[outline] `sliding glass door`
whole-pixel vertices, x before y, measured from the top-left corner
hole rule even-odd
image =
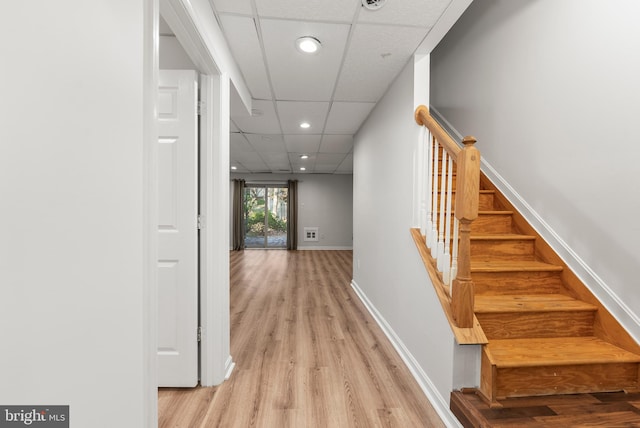
[[[287,248],[287,216],[288,188],[283,186],[246,184],[244,192],[245,243],[245,248]]]

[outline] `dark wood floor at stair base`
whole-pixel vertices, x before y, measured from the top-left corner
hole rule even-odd
[[[539,397],[511,398],[497,401],[504,407],[491,409],[480,397],[473,393],[454,392],[451,396],[451,409],[465,428],[548,427],[640,427],[640,393],[627,393],[622,392],[582,394]]]

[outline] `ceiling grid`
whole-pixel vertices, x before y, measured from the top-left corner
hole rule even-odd
[[[363,8],[360,0],[210,0],[232,52],[254,99],[252,116],[244,115],[232,108],[230,160],[236,172],[302,173],[300,167],[305,167],[304,173],[350,174],[353,170],[353,137],[379,100],[449,5],[452,0],[388,0],[384,6],[374,11]],[[295,40],[304,36],[312,36],[321,42],[318,53],[306,55],[296,49]],[[302,129],[299,124],[305,120],[310,128]]]

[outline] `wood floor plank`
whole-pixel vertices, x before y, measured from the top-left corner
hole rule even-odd
[[[161,389],[159,393],[159,419],[162,427],[293,427],[444,427],[443,423],[394,349],[350,287],[352,272],[352,251],[304,251],[248,250],[243,252],[232,252],[230,257],[231,279],[230,299],[231,329],[231,353],[237,365],[230,379],[218,387],[183,390]]]
[[[457,391],[451,394],[451,408],[458,417],[465,428],[493,428],[512,427],[524,428],[533,427],[537,428],[552,427],[557,428],[580,427],[640,427],[640,410],[635,404],[639,398],[639,394],[622,392],[560,395],[552,396],[512,398],[498,400],[500,408],[491,408],[475,393],[462,393]]]

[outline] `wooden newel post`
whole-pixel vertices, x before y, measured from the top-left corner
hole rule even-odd
[[[452,313],[458,327],[463,328],[469,328],[473,326],[474,312],[474,284],[471,277],[470,254],[470,241],[471,223],[478,217],[480,166],[480,153],[474,146],[476,139],[468,135],[462,140],[465,146],[458,156],[457,165],[458,183],[456,193],[456,205],[455,216],[459,222],[458,271],[452,285],[451,297]]]

